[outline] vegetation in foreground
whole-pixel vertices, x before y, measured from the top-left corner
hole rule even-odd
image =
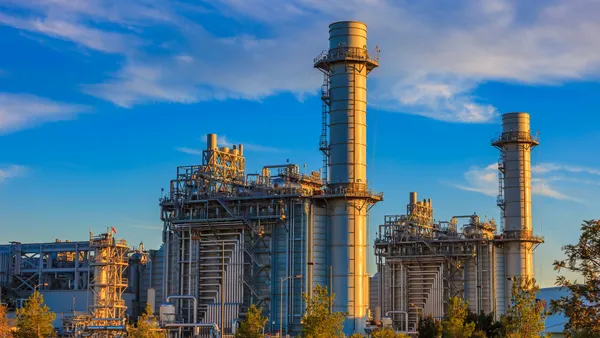
[[[17,310],[16,325],[16,330],[13,335],[17,338],[39,338],[54,337],[54,328],[52,323],[56,319],[56,315],[45,305],[42,294],[36,290],[35,290],[25,303],[24,307]]]
[[[568,280],[565,276],[558,276],[555,284],[569,290],[569,294],[551,302],[552,311],[563,313],[568,319],[565,329],[566,337],[587,338],[600,337],[600,220],[589,220],[582,224],[580,237],[577,244],[567,245],[562,248],[566,256],[565,260],[557,261],[553,263],[555,271],[565,270],[579,274],[584,280],[580,282]]]

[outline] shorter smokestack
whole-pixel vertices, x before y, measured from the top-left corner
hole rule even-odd
[[[216,150],[218,149],[217,142],[217,135],[215,134],[207,134],[207,150]]]
[[[417,199],[417,192],[410,192],[409,195],[410,200],[410,204],[416,204],[418,200]]]

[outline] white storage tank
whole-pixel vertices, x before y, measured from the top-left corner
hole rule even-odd
[[[175,305],[171,303],[163,303],[160,305],[159,312],[159,316],[161,325],[162,324],[175,322],[175,313],[176,315]]]

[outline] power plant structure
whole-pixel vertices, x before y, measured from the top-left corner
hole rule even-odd
[[[114,239],[112,231],[95,236],[90,232],[90,248],[92,253],[89,265],[93,272],[89,281],[89,287],[93,296],[93,300],[89,308],[90,324],[85,326],[84,331],[91,331],[91,337],[122,337],[126,332],[126,307],[123,295],[129,283],[123,275],[129,264],[127,255],[130,250],[125,240]]]
[[[307,306],[302,293],[312,297],[315,286],[323,286],[336,296],[330,310],[345,312],[344,335],[368,332],[367,321],[384,318],[396,330],[415,333],[420,318],[427,314],[440,319],[446,314],[448,298],[455,296],[468,300],[471,312],[505,314],[510,305],[512,284],[516,277],[533,277],[533,251],[544,239],[533,234],[531,206],[531,150],[540,143],[531,133],[528,113],[504,113],[502,133],[490,143],[502,152],[498,162],[500,223],[474,214],[458,213],[446,220],[435,220],[432,199],[419,200],[417,192],[410,192],[405,212],[385,216],[374,243],[367,243],[367,221],[371,208],[383,199],[383,194],[370,191],[367,176],[367,76],[379,66],[378,47],[373,54],[367,50],[367,25],[354,21],[341,21],[329,25],[329,48],[315,58],[313,66],[325,75],[321,90],[322,109],[319,148],[323,155],[323,167],[306,174],[296,163],[266,164],[256,173],[247,173],[244,145],[219,144],[217,135],[208,133],[200,164],[177,167],[175,175],[159,199],[163,246],[157,251],[131,247],[123,240],[116,239],[114,228],[83,242],[13,243],[0,246],[0,300],[7,300],[11,309],[19,308],[34,289],[41,292],[52,310],[62,314],[55,325],[62,326],[61,337],[121,337],[146,303],[157,313],[160,324],[169,338],[231,336],[253,303],[268,319],[265,333],[299,335]],[[373,245],[378,273],[370,279],[367,269],[367,245]]]
[[[147,261],[147,253],[128,246],[124,240],[115,238],[112,231],[95,236],[90,232],[90,240],[73,242],[56,240],[50,243],[24,243],[14,242],[7,245],[0,245],[0,280],[1,300],[12,310],[20,308],[31,293],[38,290],[43,296],[46,303],[58,316],[54,324],[61,336],[76,337],[121,337],[126,335],[127,320],[130,316],[139,314],[139,309],[135,309],[133,295],[129,292],[130,286],[126,276],[131,268],[139,269],[138,265],[145,265]]]
[[[502,116],[502,122],[503,128],[500,136],[492,140],[492,145],[500,150],[501,154],[498,167],[499,171],[499,183],[500,193],[498,197],[498,202],[504,222],[504,230],[501,236],[495,240],[497,255],[497,301],[496,312],[503,315],[510,306],[512,284],[515,277],[521,277],[530,278],[534,276],[533,263],[533,250],[543,242],[542,238],[533,234],[532,219],[531,176],[531,150],[539,144],[539,137],[531,135],[529,114],[520,112],[518,113],[507,113]]]
[[[368,188],[366,169],[366,82],[368,73],[379,65],[377,58],[370,55],[367,49],[366,24],[347,21],[330,24],[330,48],[314,59],[314,67],[323,72],[325,80],[322,88],[323,122],[320,149],[325,154],[324,168],[307,175],[301,173],[296,164],[265,165],[259,174],[246,174],[243,144],[231,147],[218,147],[216,134],[209,134],[200,165],[177,167],[177,177],[171,181],[169,194],[160,201],[163,222],[166,261],[163,286],[165,310],[176,312],[162,317],[172,319],[164,326],[186,335],[218,329],[229,335],[252,303],[260,306],[269,320],[267,330],[295,334],[301,332],[301,320],[305,310],[302,293],[311,294],[316,285],[327,286],[335,295],[333,310],[349,313],[343,329],[346,333],[363,332],[368,318],[368,275],[366,270],[367,228],[366,218],[371,206],[382,199],[382,194],[372,193]]]
[[[428,315],[441,319],[446,312],[448,298],[456,296],[469,301],[469,309],[475,313],[494,313],[498,316],[506,313],[510,305],[512,283],[515,277],[533,277],[533,251],[544,239],[533,235],[531,211],[531,169],[530,150],[539,144],[537,137],[531,136],[528,113],[509,113],[503,115],[503,129],[501,135],[492,140],[492,145],[502,151],[499,163],[499,193],[497,203],[501,210],[502,230],[498,235],[495,220],[482,220],[476,214],[455,216],[448,221],[434,221],[432,203],[429,198],[419,202],[416,192],[411,192],[406,214],[386,216],[374,243],[379,275],[379,305],[381,314],[391,317],[394,327],[406,331],[415,331],[420,316]],[[459,224],[462,219],[468,220]]]

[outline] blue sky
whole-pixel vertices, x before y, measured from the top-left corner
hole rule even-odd
[[[0,242],[20,241],[85,240],[90,228],[97,232],[114,225],[120,235],[136,245],[140,241],[157,248],[161,242],[158,200],[161,188],[167,188],[177,165],[200,163],[205,133],[216,132],[224,143],[246,143],[248,171],[256,171],[263,165],[291,161],[317,171],[322,162],[318,147],[321,107],[317,93],[322,80],[318,71],[312,69],[312,59],[327,47],[328,23],[338,20],[360,20],[368,23],[370,47],[380,46],[381,67],[369,79],[369,176],[372,189],[385,192],[385,201],[376,206],[371,214],[371,241],[383,215],[404,213],[409,190],[432,199],[437,220],[472,212],[497,218],[495,164],[500,154],[488,144],[500,129],[500,113],[523,110],[531,113],[532,129],[541,133],[542,144],[534,153],[534,230],[547,239],[536,254],[536,275],[543,286],[553,285],[552,260],[561,258],[560,246],[577,241],[580,221],[599,217],[600,159],[595,152],[600,140],[598,105],[600,51],[600,2],[589,0],[549,1],[484,1],[286,0],[144,1],[0,0]]]

